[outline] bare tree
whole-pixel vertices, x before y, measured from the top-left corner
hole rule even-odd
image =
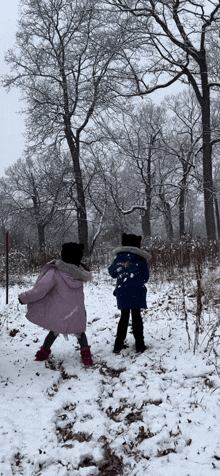
[[[174,96],[167,96],[164,101],[164,106],[173,114],[170,118],[170,130],[163,136],[167,151],[176,162],[180,164],[180,171],[178,165],[176,171],[176,176],[177,184],[179,188],[177,201],[179,210],[179,234],[180,238],[185,235],[186,231],[185,226],[185,212],[187,195],[190,181],[192,188],[196,188],[196,182],[195,177],[199,176],[195,171],[200,164],[198,158],[201,154],[201,141],[202,137],[201,118],[201,111],[198,104],[193,90],[189,90]]]
[[[208,239],[216,239],[213,200],[212,151],[213,141],[211,135],[211,112],[210,93],[211,89],[219,88],[220,84],[219,78],[214,77],[216,71],[210,66],[209,55],[209,43],[210,35],[216,35],[220,26],[220,2],[209,0],[205,2],[201,0],[192,1],[188,0],[133,0],[106,0],[107,4],[117,8],[121,13],[121,23],[123,32],[129,35],[131,30],[136,28],[140,37],[141,30],[143,35],[142,48],[139,53],[142,61],[147,60],[144,68],[137,56],[134,60],[132,56],[124,55],[123,73],[127,67],[126,85],[129,89],[124,94],[129,96],[136,95],[143,96],[170,85],[179,80],[185,83],[190,84],[194,91],[201,110],[202,130],[203,180],[206,231]],[[127,21],[130,16],[130,23]]]
[[[81,141],[85,139],[88,124],[95,113],[99,113],[108,106],[113,94],[113,85],[116,78],[115,71],[110,69],[110,65],[120,48],[120,37],[112,33],[108,27],[109,19],[103,10],[100,18],[100,2],[96,0],[83,0],[79,2],[75,0],[21,0],[21,11],[15,49],[7,52],[6,61],[11,67],[13,73],[5,77],[3,81],[4,86],[9,89],[14,86],[21,90],[23,99],[27,102],[26,119],[28,146],[40,147],[59,142],[68,147],[72,158],[74,179],[77,193],[77,212],[79,241],[84,243],[86,253],[88,253],[88,226],[86,204],[80,156]]]
[[[106,242],[117,242],[121,237],[122,232],[129,229],[129,219],[127,220],[116,204],[121,203],[122,195],[124,195],[125,183],[124,175],[122,171],[124,162],[122,158],[115,153],[114,144],[110,144],[109,139],[104,147],[101,139],[90,146],[90,157],[89,159],[90,167],[93,162],[95,173],[92,179],[88,183],[87,193],[88,205],[93,222],[92,225],[95,224],[96,233],[93,232],[93,236],[91,240],[90,249],[92,251],[100,234]],[[112,198],[112,188],[113,189],[114,201]]]
[[[13,213],[13,205],[12,201],[9,196],[7,196],[1,188],[1,185],[0,188],[0,239],[3,243],[5,239],[6,230],[7,232],[11,224]]]
[[[109,188],[116,206],[119,212],[124,215],[129,215],[139,211],[139,215],[141,219],[141,224],[144,237],[147,239],[151,237],[151,222],[152,200],[155,193],[155,171],[157,166],[158,152],[161,144],[162,130],[166,120],[164,108],[155,106],[150,100],[148,103],[139,108],[133,106],[133,111],[116,115],[115,120],[109,123],[103,122],[101,127],[104,136],[107,141],[107,147],[111,149],[111,154],[120,159],[123,164],[121,167],[121,179],[124,183],[123,194],[120,198],[116,196],[116,191],[113,183],[115,180],[115,174],[106,185],[111,187]]]
[[[34,161],[29,158],[25,160],[20,159],[12,166],[6,169],[5,173],[7,177],[0,179],[1,189],[10,202],[11,210],[15,216],[17,215],[29,225],[36,227],[38,236],[39,251],[43,252],[45,245],[45,229],[52,221],[60,215],[62,215],[62,221],[64,218],[63,214],[66,210],[66,201],[64,189],[66,175],[69,173],[69,164],[61,161],[59,156],[54,156],[50,163],[47,156]]]

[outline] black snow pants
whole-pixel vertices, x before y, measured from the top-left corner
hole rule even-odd
[[[121,350],[122,346],[127,334],[127,332],[129,321],[130,312],[131,310],[132,320],[132,324],[133,334],[135,339],[136,345],[136,350],[142,349],[144,347],[143,324],[140,309],[128,309],[124,310],[121,310],[121,317],[118,324],[116,340],[115,341],[115,350]]]

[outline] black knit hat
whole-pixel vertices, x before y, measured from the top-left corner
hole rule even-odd
[[[64,262],[74,264],[77,266],[79,266],[81,260],[83,255],[84,244],[79,244],[71,242],[69,243],[65,243],[62,245],[61,258]]]
[[[122,246],[130,246],[140,248],[141,244],[142,237],[134,234],[129,234],[123,233],[122,238]]]

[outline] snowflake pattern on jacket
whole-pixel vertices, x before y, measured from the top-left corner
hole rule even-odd
[[[144,251],[135,247],[123,246],[115,249],[113,253],[116,257],[113,263],[108,269],[109,273],[112,278],[117,279],[116,290],[116,294],[118,309],[122,310],[127,309],[137,309],[141,308],[143,309],[147,308],[146,297],[147,290],[145,284],[149,278],[149,271],[147,262],[148,254]]]

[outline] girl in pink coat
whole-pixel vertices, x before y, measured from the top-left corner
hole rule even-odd
[[[33,289],[20,294],[19,301],[22,304],[27,304],[28,309],[26,316],[28,320],[50,331],[44,341],[43,345],[37,353],[35,360],[46,360],[51,352],[50,348],[53,343],[60,333],[66,336],[71,333],[76,336],[81,348],[81,354],[84,365],[89,366],[93,365],[92,357],[85,332],[86,328],[86,312],[84,303],[83,282],[88,282],[91,278],[91,273],[80,267],[80,262],[82,258],[84,245],[70,242],[62,245],[61,260],[54,260],[46,265],[42,270]]]

